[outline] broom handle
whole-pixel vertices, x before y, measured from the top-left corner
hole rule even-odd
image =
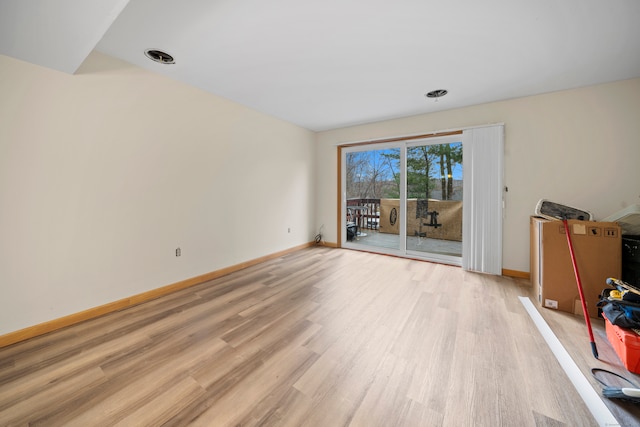
[[[593,354],[596,359],[598,359],[598,354],[593,333],[589,315],[587,309],[586,302],[580,277],[579,272],[577,265],[573,246],[571,238],[567,220],[563,219],[566,234],[572,263],[580,296],[582,307],[583,312],[588,331]]]

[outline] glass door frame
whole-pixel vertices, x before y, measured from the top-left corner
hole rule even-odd
[[[459,266],[462,266],[462,254],[458,256],[449,255],[432,252],[427,252],[411,250],[406,249],[406,226],[404,231],[405,249],[405,256],[412,258],[418,258],[440,263]],[[407,149],[411,147],[425,146],[458,143],[464,144],[462,134],[455,134],[457,135],[440,136],[421,139],[416,139],[404,142],[404,149],[401,156],[404,158],[404,163],[406,166]],[[405,206],[404,213],[406,222],[406,216],[408,212],[406,208],[407,202],[407,178],[406,167],[401,172],[405,196],[403,200]],[[464,227],[464,223],[461,225]],[[464,189],[464,180],[463,187]]]
[[[462,266],[462,257],[427,252],[413,251],[407,251],[406,215],[407,209],[407,193],[406,172],[407,148],[413,146],[434,145],[455,142],[460,142],[464,144],[462,132],[450,132],[443,134],[426,135],[406,138],[399,138],[390,142],[379,141],[381,142],[372,141],[367,143],[347,144],[339,147],[338,153],[340,169],[339,174],[339,215],[338,226],[339,246],[345,248],[423,260],[458,266]],[[396,148],[400,150],[400,211],[398,216],[399,226],[399,248],[395,249],[373,246],[366,246],[348,241],[346,233],[347,203],[346,180],[346,157],[348,153],[355,152],[379,150]]]
[[[404,143],[400,142],[391,142],[385,143],[359,144],[354,146],[344,147],[339,151],[341,167],[340,176],[340,218],[338,222],[341,230],[346,230],[347,206],[346,177],[346,170],[347,166],[346,157],[348,153],[380,150],[391,149],[396,149],[400,150],[400,176],[401,184],[404,175],[405,162],[404,149]],[[400,210],[398,218],[400,232],[398,249],[388,248],[376,246],[364,246],[347,240],[346,231],[340,234],[341,238],[340,246],[345,248],[385,254],[397,256],[404,256],[405,251],[406,239],[403,239],[401,234],[405,223],[405,219],[403,213],[406,208],[406,202],[403,208],[403,200],[405,200],[406,190],[406,185],[400,185]]]

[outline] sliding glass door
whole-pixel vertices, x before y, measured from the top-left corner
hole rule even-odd
[[[343,247],[421,258],[457,265],[461,265],[462,247],[462,199],[463,193],[462,170],[462,134],[451,136],[344,148],[342,156],[342,216],[344,220]]]
[[[434,138],[407,144],[405,177],[406,183],[406,252],[414,255],[425,254],[438,260],[457,264],[462,254],[462,217],[463,201],[462,147],[461,134],[454,137]]]
[[[399,201],[401,190],[401,148],[391,145],[377,146],[361,147],[347,150],[343,161],[344,169],[343,173],[344,181],[343,217],[346,221],[344,246],[394,253],[400,250],[399,225],[401,221]]]

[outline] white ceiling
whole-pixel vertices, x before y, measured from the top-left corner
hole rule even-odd
[[[93,49],[192,85],[304,127],[318,131],[624,79],[640,77],[640,0],[631,0],[257,0],[0,0],[0,54],[73,74]],[[143,52],[150,48],[161,49],[176,57],[173,65],[160,65],[146,58]],[[423,95],[433,89],[447,89],[450,93],[436,103]]]

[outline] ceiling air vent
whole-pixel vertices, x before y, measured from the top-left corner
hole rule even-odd
[[[427,93],[425,96],[429,98],[435,98],[436,100],[441,97],[446,95],[448,92],[447,90],[443,89],[438,89],[440,90],[435,90]]]
[[[159,63],[164,64],[175,64],[173,56],[167,53],[160,50],[154,49],[149,49],[145,51],[145,55],[152,60]]]

